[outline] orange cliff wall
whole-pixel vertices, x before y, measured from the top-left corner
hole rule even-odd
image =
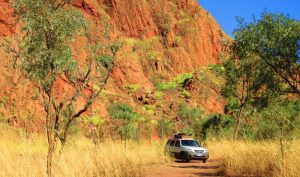
[[[219,54],[221,50],[221,46],[220,42],[222,38],[226,36],[217,23],[209,13],[199,6],[196,0],[181,0],[174,2],[170,0],[149,0],[145,1],[135,0],[75,0],[74,6],[82,10],[86,17],[92,22],[93,26],[94,34],[101,36],[104,30],[103,16],[107,15],[109,17],[110,33],[112,38],[123,38],[150,39],[161,35],[157,19],[158,14],[162,11],[171,17],[170,32],[164,38],[164,45],[160,44],[155,49],[162,53],[164,59],[161,63],[154,62],[142,63],[129,58],[125,58],[121,57],[117,63],[117,67],[114,73],[114,79],[121,79],[119,85],[127,83],[134,84],[140,80],[141,84],[151,88],[151,82],[146,80],[155,72],[162,72],[166,69],[167,74],[174,75],[192,71],[202,66],[219,62]],[[15,31],[13,12],[8,0],[0,0],[0,36],[5,36],[12,35]],[[186,25],[190,31],[183,35],[179,35],[178,25],[181,19],[179,14],[184,12],[192,16],[193,20]],[[155,69],[143,74],[143,70],[150,70],[144,68],[143,64],[147,64],[147,66]],[[160,63],[161,65],[159,71],[156,71]],[[139,75],[140,79],[132,78]],[[180,37],[180,44],[176,39]],[[131,67],[125,65],[132,65]]]
[[[210,64],[214,64],[219,62],[219,55],[221,51],[221,39],[227,37],[218,24],[208,12],[199,6],[196,0],[129,0],[73,0],[73,6],[81,10],[84,15],[91,23],[92,34],[98,37],[100,41],[106,43],[113,40],[121,39],[125,44],[118,56],[117,62],[107,89],[109,92],[122,94],[125,99],[129,97],[124,90],[124,86],[128,85],[137,84],[150,91],[154,89],[153,78],[158,76],[159,79],[170,79],[181,73],[192,72],[201,67]],[[0,47],[0,59],[4,61],[0,65],[0,77],[1,85],[0,96],[5,96],[6,108],[5,114],[9,117],[13,117],[13,113],[9,112],[7,108],[12,107],[21,107],[26,105],[26,112],[34,107],[41,115],[42,109],[38,109],[39,104],[29,99],[34,93],[30,84],[22,82],[19,85],[15,83],[11,83],[9,78],[17,77],[11,69],[12,58],[10,54]],[[0,0],[0,39],[4,37],[14,36],[16,32],[15,20],[13,16],[13,10],[8,0]],[[130,41],[155,41],[148,44],[148,48],[155,51],[159,54],[152,59],[147,59],[147,50],[143,50],[137,49],[130,44]],[[216,95],[211,95],[208,111],[213,112],[222,113],[222,104],[215,100]],[[163,34],[161,28],[161,19],[165,17],[168,19],[169,31]],[[75,57],[80,58],[84,52],[80,51],[80,44],[75,44]],[[105,112],[105,104],[99,102],[97,105],[102,112]],[[109,39],[103,37],[103,33],[107,30],[106,27],[109,27]],[[16,116],[23,116],[22,111]]]
[[[75,6],[81,9],[92,22],[100,32],[103,32],[102,14],[96,9],[100,7],[105,9],[105,15],[109,15],[111,27],[111,36],[118,38],[130,38],[147,40],[161,35],[157,20],[158,14],[162,11],[171,17],[170,32],[164,37],[165,45],[159,44],[154,48],[163,54],[164,61],[153,62],[149,61],[136,61],[129,57],[125,58],[121,57],[114,73],[114,78],[120,86],[127,83],[132,84],[141,84],[151,88],[150,77],[154,72],[163,73],[166,75],[175,75],[180,73],[184,73],[192,71],[202,66],[219,62],[219,56],[221,49],[220,40],[226,36],[218,24],[208,12],[199,6],[196,0],[181,0],[176,2],[169,0],[160,1],[156,0],[149,0],[145,1],[135,0],[100,0],[96,1],[92,0],[76,0]],[[185,34],[180,36],[179,33],[178,25],[182,19],[179,14],[184,12],[193,17],[191,22],[186,25],[190,31]],[[182,37],[180,43],[176,41],[178,36]],[[162,65],[160,70],[157,69],[157,65]]]
[[[0,37],[11,35],[15,32],[15,21],[13,17],[13,9],[9,3],[9,1],[7,0],[0,0]]]

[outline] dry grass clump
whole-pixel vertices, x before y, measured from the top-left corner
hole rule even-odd
[[[126,147],[124,143],[118,142],[107,141],[103,143],[96,145],[86,138],[78,137],[70,141],[62,155],[56,158],[53,170],[55,177],[136,177],[145,176],[148,166],[159,163],[163,163],[169,160],[163,155],[163,144],[159,142],[154,142],[153,144],[132,142],[127,142]],[[0,136],[0,177],[46,177],[46,167],[47,145],[46,138],[39,136],[31,136],[30,138],[24,137],[20,134],[13,133],[10,131],[5,131],[6,136]]]
[[[299,151],[300,141],[295,140],[295,141],[288,142],[284,152],[285,156],[283,160],[282,158],[279,143],[275,141],[269,142],[260,142],[242,141],[236,142],[228,141],[224,140],[224,141],[213,142],[207,143],[211,154],[218,158],[223,159],[224,163],[224,170],[226,175],[231,176],[246,176],[285,177],[296,177],[300,176],[300,171],[299,167],[300,163],[300,153]]]

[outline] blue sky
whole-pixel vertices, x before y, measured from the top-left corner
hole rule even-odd
[[[243,17],[248,22],[252,20],[253,16],[258,17],[264,11],[271,12],[288,14],[291,18],[295,19],[300,20],[300,0],[198,0],[202,7],[203,7],[211,13],[226,33],[232,36],[233,29],[238,25],[235,18],[237,16]]]

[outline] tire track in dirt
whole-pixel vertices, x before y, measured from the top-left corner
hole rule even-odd
[[[146,177],[217,177],[224,176],[224,172],[222,164],[222,161],[218,159],[210,159],[206,162],[208,163],[203,163],[200,161],[192,161],[188,163],[185,163],[178,161],[166,164],[156,165],[151,168],[147,174]]]

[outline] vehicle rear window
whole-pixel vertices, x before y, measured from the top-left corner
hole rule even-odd
[[[184,146],[189,146],[200,147],[199,143],[197,141],[191,140],[181,140],[181,145]]]

